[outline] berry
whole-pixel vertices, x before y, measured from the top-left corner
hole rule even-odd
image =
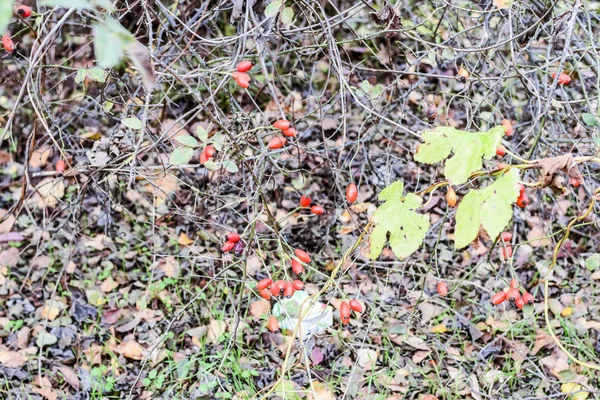
[[[249,88],[250,76],[244,72],[234,72],[232,75],[237,85],[243,88]]]
[[[236,243],[241,240],[240,235],[234,232],[232,232],[230,233],[229,233],[225,236],[226,240],[230,242]]]
[[[569,183],[570,183],[571,186],[575,187],[575,188],[580,186],[580,181],[575,178],[571,178]]]
[[[500,144],[497,148],[496,151],[496,155],[500,156],[504,156],[506,154],[506,150],[504,146]]]
[[[440,296],[445,297],[448,293],[448,287],[446,283],[441,281],[437,283],[437,291]]]
[[[248,71],[253,67],[253,63],[249,60],[244,60],[237,64],[236,68],[238,72],[244,73]]]
[[[30,17],[32,13],[32,9],[28,6],[24,5],[22,5],[17,8],[16,13],[19,17],[24,18]]]
[[[446,197],[447,202],[450,207],[455,207],[457,202],[457,196],[455,191],[450,185],[447,190]]]
[[[510,282],[510,288],[512,289],[516,289],[518,285],[518,283],[516,279],[514,278],[512,278]]]
[[[287,281],[284,285],[285,287],[284,292],[284,296],[289,299],[292,297],[295,291],[295,289],[292,283],[292,282]]]
[[[492,296],[491,301],[493,305],[498,305],[505,301],[506,297],[506,293],[503,291],[496,293]]]
[[[523,294],[522,298],[525,304],[530,304],[528,305],[534,304],[534,299],[533,295],[527,292]]]
[[[353,183],[350,183],[347,188],[346,191],[346,198],[348,202],[352,204],[353,203],[357,200],[358,194],[358,190],[357,186]]]
[[[231,251],[235,247],[235,243],[233,242],[227,241],[224,245],[223,243],[222,250],[223,252],[227,252]]]
[[[517,200],[517,204],[520,208],[524,208],[529,204],[529,200],[527,195],[523,193]]]
[[[277,149],[284,147],[287,141],[284,137],[274,137],[268,142],[267,147],[272,150]]]
[[[208,160],[208,158],[205,152],[202,152],[199,157],[199,161],[201,165],[204,165]]]
[[[273,282],[270,286],[271,294],[276,297],[279,296],[280,292],[280,288],[279,281],[275,282]]]
[[[502,248],[502,258],[503,260],[507,260],[511,258],[513,253],[513,251],[512,246],[507,246]]]
[[[294,252],[295,256],[301,261],[305,263],[310,263],[311,261],[310,255],[305,251],[300,249],[295,249]]]
[[[323,207],[316,205],[311,207],[311,212],[316,215],[322,215],[325,211]]]
[[[293,258],[291,266],[292,270],[296,275],[301,276],[302,276],[304,272],[304,268],[300,262],[294,259]]]
[[[521,183],[519,183],[519,195],[523,195],[525,191],[525,186]]]
[[[263,289],[259,291],[261,297],[266,300],[270,300],[271,299],[271,295],[268,289]]]
[[[566,85],[570,84],[571,80],[571,77],[568,75],[564,73],[560,73],[558,77],[557,83],[560,85]],[[555,79],[556,77],[556,73],[552,73],[552,79]]]
[[[510,121],[506,119],[503,119],[501,123],[505,130],[505,135],[508,136],[512,136],[513,134],[513,129],[512,125]]]
[[[350,315],[351,312],[349,304],[345,301],[343,301],[340,305],[340,318],[342,322],[342,324],[347,324],[349,323]]]
[[[525,303],[523,299],[523,298],[520,297],[515,300],[515,304],[518,309],[522,309],[524,307]]]
[[[10,53],[14,52],[14,51],[16,47],[13,41],[10,36],[6,35],[3,35],[2,39],[2,43],[5,50]]]
[[[467,70],[461,66],[458,71],[456,77],[461,83],[465,83],[468,78],[469,78],[469,74]]]
[[[56,172],[61,173],[63,173],[64,172],[66,168],[66,164],[64,160],[61,159],[57,161],[55,168]]]
[[[204,149],[204,154],[209,158],[213,157],[216,153],[216,149],[213,146],[209,145]]]
[[[310,197],[306,195],[302,195],[300,199],[300,206],[305,208],[310,206],[311,200],[311,198]]]
[[[295,137],[298,133],[299,132],[295,129],[290,127],[290,128],[287,129],[282,131],[283,135],[287,137]]]
[[[267,288],[271,285],[272,281],[272,279],[270,278],[265,278],[258,282],[256,287],[259,291],[263,290]]]
[[[361,304],[358,300],[357,300],[354,299],[349,301],[349,307],[354,311],[360,313],[363,311],[363,308]]]
[[[507,299],[511,302],[515,302],[516,300],[516,299],[520,298],[520,294],[519,290],[515,288],[510,288],[506,293],[506,299]]]
[[[293,286],[295,290],[299,290],[301,291],[305,289],[305,286],[303,282],[299,280],[294,280],[292,283]]]
[[[284,294],[286,286],[286,281],[282,280],[280,280],[276,282],[278,286],[280,295]]]
[[[288,121],[284,119],[279,119],[281,120],[278,120],[273,123],[273,127],[274,127],[282,131],[289,129],[291,125],[290,121]]]
[[[512,233],[508,232],[502,232],[500,236],[500,239],[504,242],[510,242],[513,236]]]
[[[437,108],[435,104],[431,104],[426,113],[427,114],[427,118],[431,124],[432,123],[433,123],[437,117]]]
[[[267,323],[267,327],[270,331],[274,333],[278,333],[279,331],[279,325],[278,321],[274,316],[270,316]]]

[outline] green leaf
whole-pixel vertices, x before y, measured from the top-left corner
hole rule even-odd
[[[375,260],[380,254],[387,240],[387,234],[390,233],[390,245],[395,255],[401,259],[409,256],[420,247],[429,228],[429,214],[423,215],[413,211],[422,205],[422,198],[413,194],[408,194],[403,198],[403,185],[402,181],[396,181],[380,192],[378,200],[385,201],[373,214],[373,222],[375,226],[371,232],[370,245],[370,257]]]
[[[496,126],[487,131],[479,132],[469,132],[458,130],[452,127],[438,127],[423,132],[422,137],[424,141],[419,147],[414,159],[419,162],[430,164],[436,163],[446,159],[444,171],[444,175],[453,185],[465,183],[473,172],[481,170],[483,165],[482,158],[490,159],[494,156],[504,134],[504,127]],[[452,152],[454,156],[448,158]]]
[[[519,180],[519,174],[517,169],[513,168],[508,171],[489,186],[479,190],[470,190],[459,204],[456,215],[455,245],[456,249],[464,248],[476,239],[481,225],[492,239],[496,238],[510,222],[513,214],[512,205],[519,196],[518,184]]]
[[[78,10],[89,10],[94,9],[92,5],[89,1],[85,0],[43,0],[39,3],[44,6],[53,7],[58,6],[66,8],[74,8]]]
[[[594,115],[589,113],[583,113],[582,116],[582,118],[585,123],[586,124],[591,127],[593,127],[597,125],[597,121]]]
[[[184,135],[179,135],[174,138],[175,141],[189,147],[197,147],[199,144],[197,140],[193,137],[192,136],[187,134],[182,134]]]
[[[209,160],[205,162],[204,165],[208,170],[212,171],[216,171],[220,169],[220,164],[213,161]]]
[[[51,346],[52,345],[56,343],[57,343],[58,339],[56,336],[43,330],[41,331],[40,331],[36,340],[36,343],[37,347]]]
[[[85,79],[87,75],[86,69],[84,68],[78,70],[75,78],[75,82],[78,84],[82,83]]]
[[[265,8],[265,15],[266,17],[270,17],[276,15],[282,5],[282,0],[276,0],[272,2]]]
[[[360,90],[361,90],[365,93],[369,93],[372,87],[368,80],[363,80],[360,85]]]
[[[213,134],[212,141],[214,146],[217,151],[221,151],[223,147],[224,137],[224,136],[221,132],[217,132],[214,136]]]
[[[10,22],[13,15],[13,0],[0,0],[0,33],[4,33],[6,28]]]
[[[104,83],[106,80],[106,74],[105,70],[102,69],[97,67],[93,67],[89,69],[87,69],[86,73],[89,78],[94,81]]]
[[[371,97],[372,99],[376,99],[382,94],[383,90],[383,89],[382,85],[378,84],[373,87],[371,91]]]
[[[196,131],[198,138],[199,136],[200,141],[205,142],[208,140],[208,133],[205,128],[199,125],[198,124]]]
[[[179,165],[186,164],[192,159],[194,151],[192,148],[183,146],[185,147],[179,147],[175,148],[170,157],[169,162],[172,165]]]
[[[239,171],[239,169],[235,162],[234,162],[231,160],[226,160],[223,162],[223,166],[228,172],[233,173],[235,173]]]
[[[594,271],[600,267],[600,254],[595,253],[597,254],[593,254],[585,260],[585,265],[588,270],[593,271]]]
[[[294,12],[292,8],[293,7],[285,7],[282,12],[281,15],[281,20],[285,27],[289,28],[292,24],[294,16]]]
[[[142,121],[135,117],[130,117],[132,118],[128,118],[121,120],[122,124],[131,129],[138,130],[142,128]]]
[[[98,23],[94,25],[94,47],[99,66],[102,68],[110,68],[117,64],[122,56],[127,46],[135,40],[129,31],[122,27],[118,21],[111,17],[107,17],[105,21]]]

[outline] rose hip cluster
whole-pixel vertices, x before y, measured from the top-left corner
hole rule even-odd
[[[306,195],[302,195],[300,199],[300,205],[302,208],[306,208],[310,207],[310,211],[314,214],[316,215],[320,215],[324,214],[325,210],[322,206],[316,205],[310,206],[311,202],[311,198],[310,197]]]
[[[518,309],[522,309],[526,304],[530,305],[534,304],[534,298],[532,294],[525,292],[521,296],[521,292],[519,289],[517,280],[513,278],[510,283],[510,287],[508,287],[501,291],[496,293],[492,296],[491,301],[493,305],[498,305],[502,303],[507,300],[511,303],[515,305]]]
[[[4,48],[7,52],[12,54],[16,50],[16,46],[10,35],[6,32],[2,37],[2,44]],[[15,10],[15,14],[20,18],[29,18],[32,14],[32,10],[29,6],[21,5]]]
[[[229,252],[233,250],[236,257],[240,257],[243,253],[245,245],[239,234],[233,232],[229,233],[225,236],[226,241],[223,245],[221,250],[224,252]]]
[[[252,62],[248,60],[241,61],[236,67],[236,71],[232,73],[232,76],[235,81],[237,85],[243,88],[248,88],[250,84],[251,77],[247,72],[251,70],[253,66]]]

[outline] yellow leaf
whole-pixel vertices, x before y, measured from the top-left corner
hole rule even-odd
[[[572,382],[568,382],[561,385],[561,393],[570,395],[572,400],[584,400],[588,398],[589,392],[583,390],[582,385]]]
[[[178,240],[179,245],[185,246],[189,245],[193,243],[193,240],[185,233],[183,232],[179,235]]]
[[[46,317],[49,321],[53,321],[57,317],[60,312],[60,308],[54,305],[52,306],[48,305],[43,306],[40,312],[41,317],[45,319]]]
[[[561,316],[566,317],[568,317],[572,315],[573,313],[573,309],[569,306],[563,309],[561,313]]]
[[[503,9],[508,7],[507,1],[505,0],[493,0],[493,4],[499,9]]]
[[[442,323],[431,328],[431,333],[445,333],[451,331]]]

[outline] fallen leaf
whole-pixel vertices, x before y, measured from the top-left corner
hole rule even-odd
[[[66,382],[70,385],[76,390],[79,390],[80,384],[79,379],[77,375],[71,367],[65,365],[61,365],[57,367],[57,369],[62,375],[65,381]]]
[[[159,269],[163,271],[167,277],[171,278],[175,278],[179,277],[181,269],[179,263],[174,256],[169,256],[160,261]]]
[[[46,178],[39,182],[36,188],[36,191],[32,197],[32,203],[39,208],[45,208],[43,207],[53,208],[57,206],[60,199],[64,198],[65,190],[64,178],[61,177],[57,178]]]
[[[55,400],[58,398],[58,394],[53,391],[50,380],[46,377],[36,377],[36,384],[41,388],[33,388],[33,392],[34,391],[44,397],[48,400]]]
[[[445,324],[441,323],[443,324],[439,324],[431,328],[430,331],[432,333],[438,333],[442,334],[450,331],[445,325]]]
[[[262,299],[255,301],[253,301],[250,305],[250,313],[255,317],[259,318],[264,315],[268,313],[270,309],[270,302],[266,300]]]
[[[118,283],[114,281],[114,279],[110,276],[104,280],[100,286],[100,290],[105,293],[108,293],[112,291],[118,287]]]
[[[499,9],[503,9],[508,7],[506,0],[493,0],[493,5]]]
[[[140,344],[133,340],[127,342],[123,342],[116,348],[116,352],[121,353],[124,357],[136,360],[141,360],[143,355],[144,349]]]
[[[178,240],[178,244],[183,246],[187,246],[193,243],[194,241],[184,232],[183,232],[179,235]]]
[[[53,152],[52,147],[48,146],[44,146],[40,148],[33,151],[30,158],[29,165],[30,168],[36,170],[40,169],[47,164],[48,159],[52,156]]]
[[[26,363],[26,359],[21,353],[14,351],[0,350],[0,364],[7,368],[17,368],[21,367]]]
[[[45,331],[40,331],[37,336],[36,343],[37,347],[51,346],[51,345],[55,344],[58,340],[58,338],[54,335]]]
[[[377,352],[375,350],[367,349],[359,349],[357,352],[357,358],[356,363],[366,371],[370,371],[370,370],[374,369],[378,356]]]
[[[572,382],[568,382],[561,385],[561,393],[569,395],[572,400],[584,400],[588,398],[589,392],[584,390],[583,386],[579,384]]]
[[[323,360],[324,356],[320,347],[315,346],[311,352],[310,356],[311,362],[313,366],[319,365]]]
[[[418,351],[413,355],[412,360],[415,364],[418,364],[428,357],[431,352],[432,351]]]
[[[211,320],[208,328],[207,337],[207,341],[210,343],[219,343],[220,339],[226,331],[228,325],[224,321],[216,320]]]
[[[0,234],[9,233],[11,230],[16,220],[14,216],[15,215],[9,215],[6,219],[6,220],[1,223],[0,224]],[[6,210],[4,209],[0,209],[0,220],[2,220],[6,214]]]
[[[536,338],[533,349],[532,349],[530,354],[535,355],[543,348],[550,345],[554,345],[554,341],[551,336],[544,331],[542,330],[538,330],[537,333]]]
[[[539,362],[540,364],[545,366],[552,372],[556,375],[561,372],[569,370],[568,356],[561,350],[559,348],[555,348],[550,356],[542,358]]]
[[[324,384],[320,382],[316,382],[312,385],[314,390],[309,390],[308,396],[308,400],[334,400],[337,398],[333,394],[331,390]]]

